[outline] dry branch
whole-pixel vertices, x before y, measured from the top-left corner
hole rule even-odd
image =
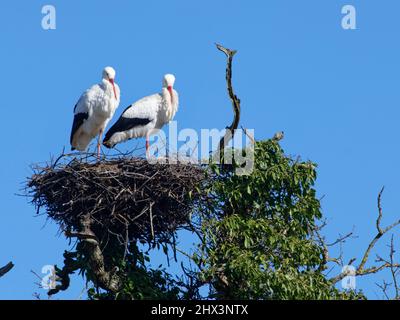
[[[400,267],[400,264],[394,263],[393,258],[393,248],[391,254],[391,261],[387,261],[380,259],[376,262],[381,262],[380,266],[376,266],[365,268],[370,256],[371,252],[379,240],[386,234],[394,228],[400,224],[400,219],[385,228],[381,227],[381,221],[383,216],[383,212],[381,202],[383,192],[385,188],[382,188],[378,195],[377,202],[378,212],[378,216],[376,220],[376,225],[377,233],[373,239],[372,239],[363,255],[360,263],[356,269],[355,276],[363,276],[376,273],[385,269],[396,270]],[[347,276],[346,272],[343,272],[329,280],[333,283],[337,283]],[[356,259],[354,258],[350,260],[349,264],[353,263]]]
[[[9,262],[9,263],[5,265],[6,266],[0,268],[0,277],[4,276],[7,273],[14,267],[14,264],[11,262]]]
[[[232,122],[230,126],[226,127],[226,132],[224,136],[220,141],[218,150],[216,154],[220,156],[222,160],[224,151],[224,150],[235,133],[235,132],[238,127],[240,119],[240,110],[241,112],[240,104],[240,100],[235,94],[233,89],[232,80],[232,64],[233,58],[237,51],[228,49],[222,46],[223,45],[216,44],[217,49],[224,53],[226,55],[227,59],[226,75],[226,79],[228,94],[232,102],[233,109],[234,113],[234,117]]]
[[[395,291],[395,299],[399,299],[400,297],[400,289],[398,281],[397,276],[399,269],[398,265],[396,268],[395,264],[396,265],[394,258],[395,251],[394,246],[394,239],[393,234],[391,238],[390,249],[390,260],[389,260],[391,275],[392,275],[393,283]]]

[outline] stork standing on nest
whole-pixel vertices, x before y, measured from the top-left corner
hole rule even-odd
[[[119,143],[133,138],[146,137],[146,155],[149,156],[149,137],[155,130],[160,129],[166,124],[170,122],[173,118],[178,109],[179,100],[178,99],[178,94],[174,89],[175,77],[171,74],[164,75],[162,92],[160,93],[148,96],[139,100],[125,109],[118,121],[112,126],[106,134],[103,143],[107,148],[112,148]]]
[[[87,147],[92,139],[98,135],[97,150],[97,156],[100,157],[101,137],[106,126],[113,116],[120,102],[120,90],[118,86],[114,81],[116,73],[112,67],[106,67],[103,71],[101,83],[94,85],[84,93],[82,95],[75,106],[74,111],[74,117],[70,140],[72,150],[84,151]]]

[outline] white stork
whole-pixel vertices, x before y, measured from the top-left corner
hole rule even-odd
[[[170,122],[173,118],[178,109],[179,100],[178,99],[178,93],[173,89],[175,78],[173,74],[166,74],[163,79],[163,85],[161,93],[148,96],[139,100],[125,109],[118,121],[109,129],[104,138],[103,145],[109,148],[113,148],[116,144],[133,138],[146,137],[146,155],[149,156],[149,137],[156,129],[160,129],[166,124]]]
[[[75,106],[74,111],[74,119],[70,139],[71,149],[74,150],[84,151],[95,136],[98,135],[97,150],[97,156],[100,157],[100,147],[101,137],[106,126],[113,116],[120,102],[120,90],[118,86],[114,81],[115,77],[115,70],[111,67],[106,67],[103,71],[101,83],[94,85],[84,93],[82,95]]]

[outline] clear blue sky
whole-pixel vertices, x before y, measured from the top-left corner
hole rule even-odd
[[[0,2],[1,120],[0,132],[2,151],[0,159],[0,266],[11,260],[17,265],[8,275],[0,279],[0,299],[15,298],[30,299],[37,288],[31,269],[39,273],[43,265],[62,262],[62,254],[68,243],[57,235],[57,226],[43,217],[35,217],[35,211],[25,198],[18,196],[33,163],[47,161],[51,155],[58,155],[69,142],[73,106],[84,89],[99,81],[102,68],[111,64],[117,71],[117,81],[121,88],[122,98],[117,117],[126,105],[145,95],[158,92],[162,75],[170,71],[177,76],[176,89],[180,92],[181,104],[176,117],[179,128],[223,128],[231,119],[231,107],[226,95],[224,77],[225,63],[224,56],[214,48],[214,42],[239,50],[234,62],[234,84],[242,103],[242,126],[255,129],[257,139],[270,138],[276,131],[285,130],[285,138],[282,144],[286,152],[318,163],[318,193],[322,198],[323,212],[330,222],[325,234],[331,239],[354,228],[358,237],[345,246],[346,261],[354,256],[359,257],[375,231],[376,197],[381,186],[386,186],[383,200],[386,224],[400,216],[398,197],[400,193],[399,141],[400,95],[399,85],[400,65],[399,18],[400,4],[398,0],[374,1],[271,0],[267,1],[222,0],[184,1],[25,1],[17,0]],[[45,31],[41,28],[41,7],[52,3],[57,9],[57,30]],[[357,8],[357,30],[342,30],[341,25],[341,7],[350,3]],[[380,297],[374,283],[382,279],[384,275],[359,280],[358,285],[372,298]],[[84,282],[75,280],[70,291],[56,298],[78,298]],[[387,253],[387,237],[377,249],[382,255]]]

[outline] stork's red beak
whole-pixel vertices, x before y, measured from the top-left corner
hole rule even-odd
[[[115,87],[114,80],[115,79],[109,79],[109,80],[113,87],[114,94],[116,101],[117,99],[118,101]]]
[[[170,94],[171,99],[171,103],[173,103],[173,90],[172,86],[168,86],[167,88]]]

